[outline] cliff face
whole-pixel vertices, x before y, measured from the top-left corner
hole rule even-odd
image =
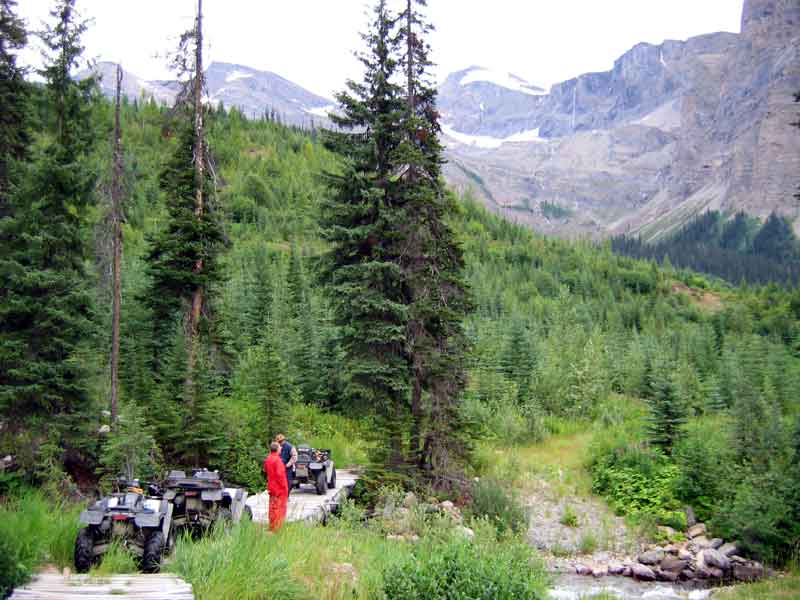
[[[611,233],[638,232],[648,239],[665,234],[703,210],[746,211],[762,218],[774,210],[790,218],[800,232],[800,203],[793,196],[800,186],[800,132],[790,124],[800,119],[800,106],[793,97],[800,91],[800,0],[745,0],[740,34],[718,33],[657,45],[639,44],[617,60],[612,71],[586,74],[553,86],[549,94],[528,100],[528,108],[522,115],[516,106],[509,128],[496,110],[491,119],[471,120],[469,111],[450,97],[459,89],[442,88],[444,121],[453,129],[464,132],[462,123],[469,123],[469,133],[506,138],[520,128],[538,130],[538,140],[526,143],[507,143],[486,150],[462,143],[450,143],[448,174],[455,184],[474,187],[493,207],[542,231],[564,235],[606,235]],[[561,205],[571,216],[552,220],[541,207],[544,202]]]

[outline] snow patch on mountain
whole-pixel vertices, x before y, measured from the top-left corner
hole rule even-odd
[[[225,80],[227,84],[228,83],[238,80],[252,78],[254,74],[239,70],[235,70],[227,75]]]
[[[478,136],[462,133],[455,130],[450,125],[442,124],[441,127],[443,133],[457,143],[484,149],[497,149],[505,143],[536,142],[542,142],[547,141],[540,137],[538,128],[531,130],[520,132],[505,138],[497,138],[489,136]]]
[[[547,95],[547,91],[543,90],[519,77],[510,73],[481,68],[476,68],[469,71],[459,82],[461,86],[465,86],[471,83],[480,82],[488,82],[501,87],[535,96]]]
[[[324,106],[308,109],[304,109],[306,113],[324,118],[327,118],[330,113],[334,112],[336,106],[332,104]]]

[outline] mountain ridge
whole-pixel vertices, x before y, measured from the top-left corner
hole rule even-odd
[[[470,189],[491,209],[544,233],[568,237],[632,234],[649,241],[663,238],[705,210],[718,210],[730,216],[741,210],[764,220],[773,211],[788,218],[800,234],[800,204],[792,198],[800,186],[800,134],[788,124],[799,119],[793,94],[800,90],[800,0],[744,0],[741,33],[720,32],[654,44],[640,42],[619,57],[609,71],[584,74],[552,85],[548,91],[518,76],[474,65],[449,74],[439,86],[439,109],[448,160],[444,174],[453,186]],[[207,71],[208,101],[238,107],[248,118],[277,113],[283,122],[301,127],[330,126],[325,114],[335,109],[334,101],[317,95],[276,74],[233,63],[214,62]],[[171,101],[177,90],[177,82],[143,80],[129,73],[122,90],[130,96],[149,95],[163,102]],[[112,63],[98,63],[101,74],[110,74]],[[113,75],[101,84],[108,95]]]

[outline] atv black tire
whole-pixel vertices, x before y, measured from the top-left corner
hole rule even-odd
[[[336,471],[335,466],[332,470],[331,480],[328,484],[328,488],[331,489],[335,489],[336,485]]]
[[[94,541],[92,531],[87,527],[80,529],[76,537],[74,552],[74,561],[77,573],[85,573],[89,571],[94,561]]]
[[[142,559],[142,571],[145,573],[158,573],[161,566],[161,561],[165,548],[165,539],[163,533],[159,528],[150,532],[146,537]]]
[[[325,469],[317,473],[315,486],[316,488],[316,493],[319,495],[323,495],[326,493],[327,485],[327,481]]]

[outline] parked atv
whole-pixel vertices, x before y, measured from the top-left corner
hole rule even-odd
[[[187,528],[194,533],[203,533],[216,524],[228,525],[239,521],[244,511],[247,492],[240,488],[226,488],[220,478],[218,472],[201,469],[195,471],[188,477],[184,471],[170,471],[164,484],[164,498],[173,505],[172,523],[174,528]]]
[[[112,541],[119,540],[129,551],[140,559],[141,567],[144,572],[153,573],[159,571],[163,555],[171,549],[174,539],[171,526],[172,505],[161,497],[160,489],[151,483],[146,495],[136,479],[119,485],[120,491],[103,498],[81,513],[80,520],[86,526],[79,531],[75,540],[74,559],[76,570],[82,573],[89,570],[111,546]]]
[[[298,488],[303,483],[314,485],[317,494],[322,495],[326,493],[327,489],[334,489],[336,485],[336,472],[334,464],[330,457],[331,451],[326,449],[316,449],[305,446],[297,446],[298,457],[295,468],[294,487]]]

